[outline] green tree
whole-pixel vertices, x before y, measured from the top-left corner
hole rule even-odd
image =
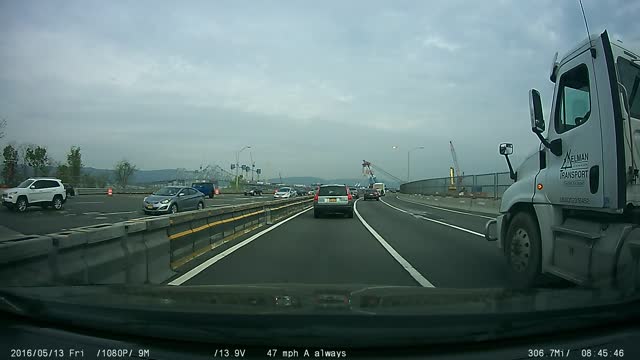
[[[107,176],[102,174],[103,175],[97,175],[95,178],[96,186],[100,188],[102,188],[106,187],[108,182],[108,178]]]
[[[56,173],[56,177],[61,180],[65,183],[70,183],[70,170],[68,165],[64,164],[58,164],[57,166]]]
[[[136,166],[125,159],[123,159],[115,165],[115,171],[116,183],[124,188],[128,185],[130,178],[136,170]]]
[[[81,154],[80,147],[72,146],[67,156],[67,165],[69,172],[70,182],[75,185],[80,181],[81,171],[83,166]]]
[[[86,174],[86,173],[81,175],[79,183],[80,183],[82,187],[88,187],[92,188],[93,187],[97,187],[97,182],[95,178],[89,174]]]
[[[6,184],[13,186],[17,184],[17,178],[18,156],[18,151],[15,147],[11,145],[7,145],[3,150],[3,159],[2,176]]]
[[[45,176],[47,173],[47,165],[49,164],[49,160],[46,148],[41,146],[31,147],[31,146],[26,149],[25,158],[27,165],[33,168],[35,176]]]

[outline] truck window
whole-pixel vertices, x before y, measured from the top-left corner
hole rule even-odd
[[[640,118],[640,67],[623,58],[618,58],[618,69],[620,81],[625,88],[628,96],[631,117],[636,118]]]
[[[563,74],[560,80],[560,87],[558,93],[558,99],[556,107],[555,122],[556,133],[560,134],[584,124],[589,118],[591,109],[590,104],[590,94],[588,69],[586,65],[582,64]]]

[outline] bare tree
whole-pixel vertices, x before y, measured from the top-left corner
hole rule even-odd
[[[127,160],[122,160],[115,165],[115,169],[116,183],[125,188],[126,188],[130,178],[136,170],[136,166],[131,163]]]

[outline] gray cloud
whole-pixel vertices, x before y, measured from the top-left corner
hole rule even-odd
[[[139,1],[132,3],[78,1],[61,4],[5,2],[0,4],[0,105],[9,122],[7,140],[46,144],[54,156],[61,160],[70,145],[82,145],[87,165],[109,167],[125,155],[144,169],[200,166],[200,162],[230,163],[236,150],[248,143],[253,146],[255,160],[274,174],[340,177],[360,175],[360,161],[365,158],[402,177],[406,175],[406,149],[422,144],[428,148],[412,154],[414,177],[445,176],[451,163],[447,141],[453,140],[466,174],[507,169],[496,153],[496,143],[507,140],[514,141],[519,158],[535,147],[537,139],[528,131],[528,88],[540,88],[548,112],[552,90],[547,74],[554,51],[566,51],[587,36],[577,2],[541,1],[527,4],[517,1],[482,2],[448,1],[435,4],[418,1],[326,3],[265,1],[253,2],[208,2],[181,4]],[[639,44],[638,5],[622,0],[611,2],[584,1],[592,33],[606,29],[632,46]]]

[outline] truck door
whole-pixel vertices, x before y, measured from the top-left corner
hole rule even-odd
[[[557,78],[557,84],[549,124],[548,141],[562,141],[562,153],[557,157],[549,149],[545,149],[547,165],[543,191],[551,203],[573,206],[598,208],[603,206],[602,176],[602,144],[601,121],[593,59],[587,47],[559,67]]]

